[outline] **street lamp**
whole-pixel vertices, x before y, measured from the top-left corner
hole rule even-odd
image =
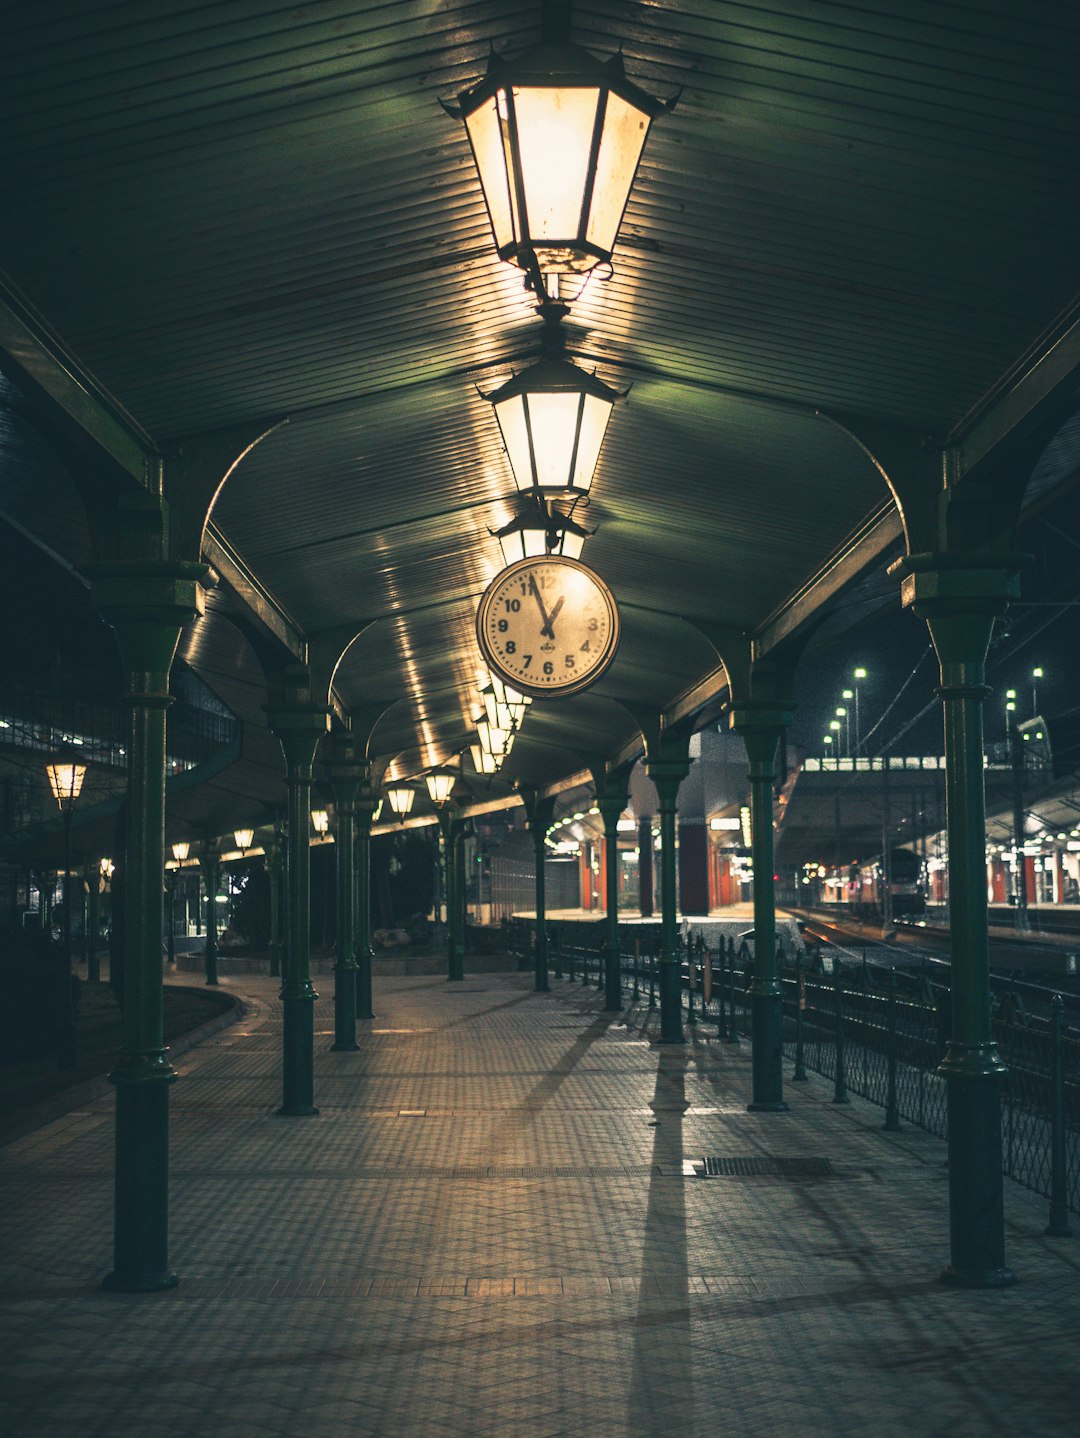
[[[52,793],[60,808],[64,823],[65,857],[63,890],[64,908],[64,940],[67,990],[62,1003],[57,1057],[60,1068],[71,1067],[75,1061],[75,1046],[76,1042],[71,974],[71,909],[72,905],[71,864],[71,829],[74,804],[81,791],[87,766],[62,757],[47,765],[46,772]]]
[[[861,746],[861,734],[859,700],[860,681],[867,679],[867,669],[860,666],[853,669],[853,678],[854,682],[853,689],[855,724],[855,754],[859,753]],[[848,698],[846,690],[844,697]]]
[[[1039,681],[1044,678],[1044,669],[1040,666],[1035,666],[1032,671],[1032,717],[1037,716],[1038,712],[1037,686]]]
[[[850,757],[851,751],[850,716],[847,708],[843,706],[837,706],[835,709],[835,714],[838,719],[842,720],[846,736],[845,747]]]
[[[577,45],[546,42],[511,59],[491,54],[485,78],[459,96],[457,106],[443,105],[453,117],[463,119],[484,195],[498,257],[525,270],[539,287],[544,274],[585,273],[609,261],[652,120],[666,107],[626,80],[621,55],[602,61]],[[548,32],[544,42],[563,38]]]

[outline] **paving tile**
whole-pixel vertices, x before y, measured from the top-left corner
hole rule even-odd
[[[111,1101],[98,1101],[0,1149],[0,1431],[16,1438],[186,1438],[192,1434],[357,1438],[557,1438],[731,1434],[791,1438],[825,1435],[1072,1435],[1078,1399],[1073,1336],[1080,1325],[1080,1268],[1069,1245],[1044,1238],[1045,1203],[1008,1184],[1009,1248],[1022,1284],[1002,1293],[958,1293],[937,1283],[947,1244],[947,1177],[940,1143],[913,1130],[885,1136],[879,1112],[859,1102],[839,1111],[824,1082],[789,1087],[787,1115],[748,1115],[749,1046],[723,1046],[699,1027],[678,1053],[654,1045],[656,1013],[603,1014],[596,993],[556,981],[549,995],[533,995],[527,975],[479,976],[458,990],[427,978],[387,980],[378,987],[376,1024],[360,1025],[358,1052],[331,1053],[332,987],[327,978],[315,1011],[317,1120],[279,1119],[281,1013],[270,981],[248,976],[231,983],[254,1003],[247,1020],[184,1054],[171,1108],[171,1247],[181,1286],[158,1296],[108,1295],[98,1285],[111,1260]],[[702,1180],[684,1173],[706,1155],[757,1159],[758,1174]],[[832,1171],[816,1178],[765,1172],[776,1157],[827,1158]]]

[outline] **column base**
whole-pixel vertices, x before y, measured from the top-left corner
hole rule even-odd
[[[341,1043],[335,1042],[331,1047],[330,1052],[348,1052],[357,1051],[360,1046],[355,1041],[350,1043]]]
[[[1009,1287],[1017,1282],[1015,1274],[1007,1267],[1003,1267],[977,1271],[960,1270],[948,1265],[941,1273],[940,1280],[946,1286],[984,1289]]]
[[[316,1106],[295,1106],[282,1104],[275,1111],[278,1116],[302,1117],[311,1116],[318,1116],[320,1111]]]
[[[106,1275],[102,1282],[102,1287],[105,1291],[120,1293],[141,1293],[163,1291],[177,1287],[180,1280],[174,1271],[159,1275],[148,1275],[142,1278],[122,1279],[113,1271]]]

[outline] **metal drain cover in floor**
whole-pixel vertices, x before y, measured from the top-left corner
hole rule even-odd
[[[762,1177],[799,1178],[828,1175],[833,1173],[830,1160],[822,1157],[785,1156],[707,1156],[694,1165],[695,1175],[705,1178],[726,1177]]]

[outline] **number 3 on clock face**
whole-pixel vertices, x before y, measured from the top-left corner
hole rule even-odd
[[[584,564],[563,556],[549,555],[520,560],[498,574],[483,596],[477,614],[477,638],[487,665],[513,688],[533,696],[557,696],[577,693],[596,681],[611,663],[619,640],[619,614],[608,586]]]

